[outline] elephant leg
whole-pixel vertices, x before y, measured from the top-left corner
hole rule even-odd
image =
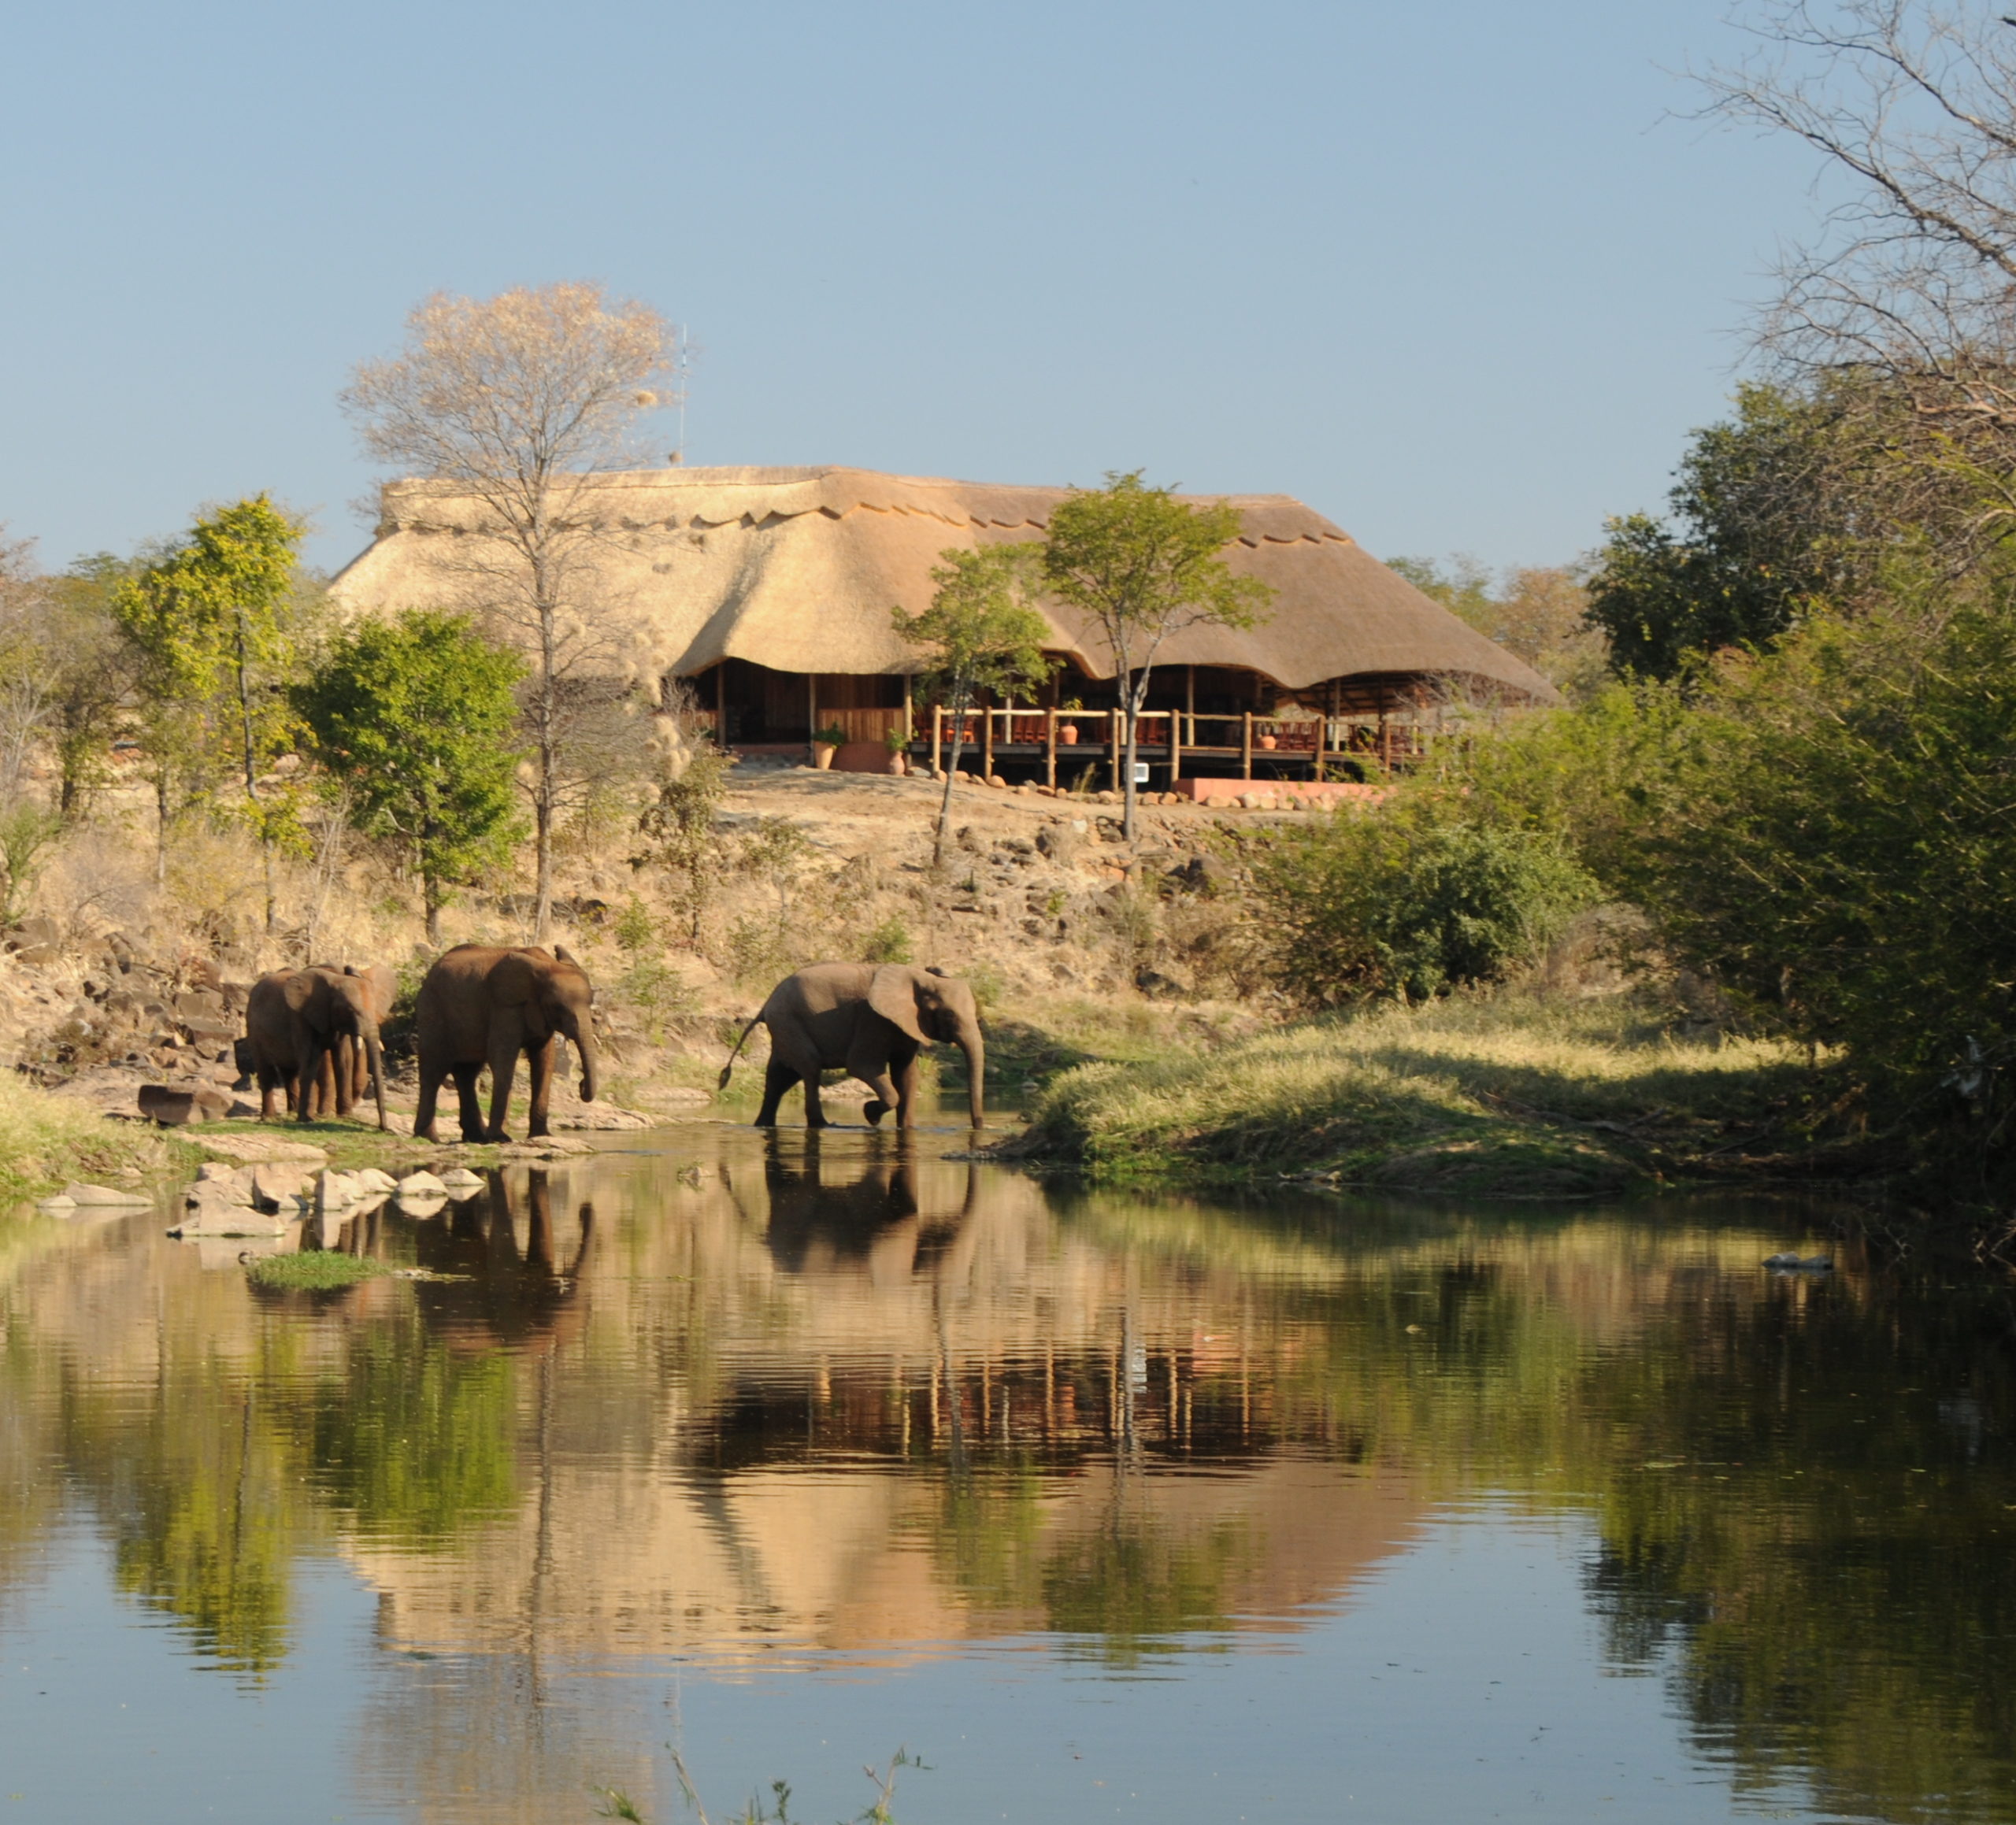
[[[276,1119],[275,1100],[276,1093],[284,1093],[284,1079],[281,1073],[272,1065],[262,1062],[256,1067],[257,1079],[261,1093],[260,1120],[269,1123]]]
[[[327,1043],[311,1032],[305,1032],[300,1038],[296,1071],[297,1094],[298,1103],[298,1120],[304,1124],[314,1120],[318,1081],[328,1057]]]
[[[531,1048],[528,1055],[529,1103],[528,1133],[530,1138],[542,1138],[549,1135],[548,1112],[556,1047],[555,1042],[550,1036],[543,1044]]]
[[[899,1056],[892,1064],[896,1095],[894,1102],[899,1129],[913,1129],[916,1124],[916,1104],[917,1085],[917,1048],[910,1048],[907,1056]]]
[[[451,1068],[458,1091],[459,1120],[461,1138],[465,1142],[481,1142],[485,1138],[477,1091],[477,1078],[482,1068],[479,1064],[458,1064]]]
[[[356,1100],[354,1088],[357,1063],[364,1049],[354,1037],[346,1034],[339,1037],[332,1053],[331,1068],[324,1074],[326,1109],[332,1099],[335,1113],[343,1117],[350,1115]]]
[[[489,1122],[483,1138],[493,1142],[507,1142],[511,1138],[505,1127],[518,1060],[518,1046],[508,1042],[493,1042],[488,1062],[492,1078]]]
[[[422,1066],[420,1074],[419,1096],[413,1132],[415,1138],[432,1141],[435,1138],[435,1130],[438,1098],[444,1074],[438,1068],[428,1063]]]
[[[898,1105],[898,1093],[886,1071],[869,1073],[861,1072],[852,1073],[861,1081],[866,1083],[875,1094],[873,1098],[864,1105],[863,1113],[870,1126],[878,1126],[883,1116]]]
[[[775,1127],[778,1106],[783,1095],[799,1080],[796,1072],[773,1058],[766,1064],[763,1099],[753,1125],[761,1127]]]

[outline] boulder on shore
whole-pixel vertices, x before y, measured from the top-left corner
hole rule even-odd
[[[141,1085],[136,1095],[140,1114],[164,1125],[184,1125],[195,1122],[223,1120],[230,1112],[232,1099],[228,1093],[211,1085],[194,1083],[179,1085]]]

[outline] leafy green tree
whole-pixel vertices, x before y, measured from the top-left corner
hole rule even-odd
[[[1028,603],[1040,561],[1033,546],[1002,545],[974,550],[947,548],[931,573],[936,587],[931,606],[917,616],[892,610],[895,629],[906,640],[932,653],[932,663],[919,680],[922,690],[943,704],[953,718],[953,732],[934,838],[933,867],[943,867],[953,786],[962,747],[965,714],[985,694],[1034,694],[1054,667],[1041,648],[1051,633],[1044,617]]]
[[[120,585],[136,568],[133,563],[102,552],[76,560],[63,574],[46,579],[39,633],[49,670],[50,736],[60,772],[57,810],[67,822],[82,816],[108,779],[107,759],[113,742],[130,720],[128,703],[136,683],[137,655],[113,613],[113,599]]]
[[[335,637],[314,672],[291,692],[292,705],[309,731],[315,757],[332,777],[349,784],[361,827],[406,846],[422,883],[429,942],[440,942],[439,914],[454,887],[504,863],[519,835],[511,794],[519,753],[511,740],[517,716],[514,689],[527,668],[517,656],[480,638],[464,616],[415,611],[387,622],[365,622]]]
[[[1125,713],[1122,779],[1125,835],[1132,841],[1136,829],[1136,727],[1158,653],[1169,637],[1199,624],[1247,628],[1258,621],[1275,592],[1260,579],[1235,576],[1219,554],[1242,531],[1240,515],[1228,502],[1192,507],[1166,488],[1147,487],[1139,472],[1109,473],[1104,490],[1074,491],[1054,510],[1041,553],[1043,578],[1054,597],[1088,617],[1111,650]]]
[[[1856,574],[1859,543],[1872,531],[1864,488],[1855,484],[1856,440],[1840,399],[1753,383],[1738,390],[1736,418],[1695,431],[1669,497],[1669,520],[1638,513],[1612,519],[1589,584],[1588,619],[1609,637],[1613,665],[1621,672],[1658,679],[1677,676],[1697,656],[1730,647],[1766,648],[1850,583]]]
[[[1608,648],[1602,632],[1588,621],[1588,592],[1575,570],[1567,567],[1518,567],[1496,576],[1473,557],[1458,553],[1444,565],[1429,560],[1403,557],[1388,559],[1387,565],[1471,626],[1529,664],[1573,699],[1579,701],[1598,687],[1607,672]]]
[[[147,728],[164,848],[173,768],[198,772],[216,755],[228,754],[242,773],[247,818],[261,838],[267,858],[265,924],[269,932],[275,923],[274,847],[299,835],[291,795],[262,794],[259,778],[294,738],[284,684],[295,663],[298,633],[296,554],[304,526],[261,494],[198,520],[185,540],[117,583],[112,603],[114,617],[140,658],[139,685],[150,709]]]

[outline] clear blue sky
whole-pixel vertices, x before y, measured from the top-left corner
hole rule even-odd
[[[1028,0],[1017,6],[458,3],[17,7],[0,35],[0,516],[50,564],[180,530],[199,504],[265,489],[317,516],[312,556],[332,567],[361,549],[372,476],[334,402],[351,363],[395,346],[405,312],[424,294],[595,277],[687,323],[698,347],[687,444],[695,463],[839,463],[1004,482],[1091,483],[1116,467],[1200,490],[1292,492],[1384,555],[1469,550],[1494,564],[1558,562],[1594,543],[1605,513],[1658,504],[1686,430],[1718,415],[1742,359],[1740,328],[1780,238],[1809,221],[1808,167],[1792,149],[1661,117],[1695,104],[1679,68],[1732,47],[1719,0],[1194,4],[1194,0]]]

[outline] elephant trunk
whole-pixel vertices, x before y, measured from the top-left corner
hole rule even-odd
[[[976,1020],[963,1025],[958,1041],[967,1061],[969,1080],[969,1105],[971,1126],[976,1129],[984,1126],[984,1046],[981,1033]]]
[[[378,1113],[378,1127],[381,1131],[390,1131],[385,1100],[382,1047],[376,1022],[367,1020],[360,1024],[360,1037],[368,1064]]]
[[[583,1102],[594,1101],[596,1094],[598,1061],[591,1016],[569,1019],[562,1029],[576,1050],[580,1061],[579,1097]]]

